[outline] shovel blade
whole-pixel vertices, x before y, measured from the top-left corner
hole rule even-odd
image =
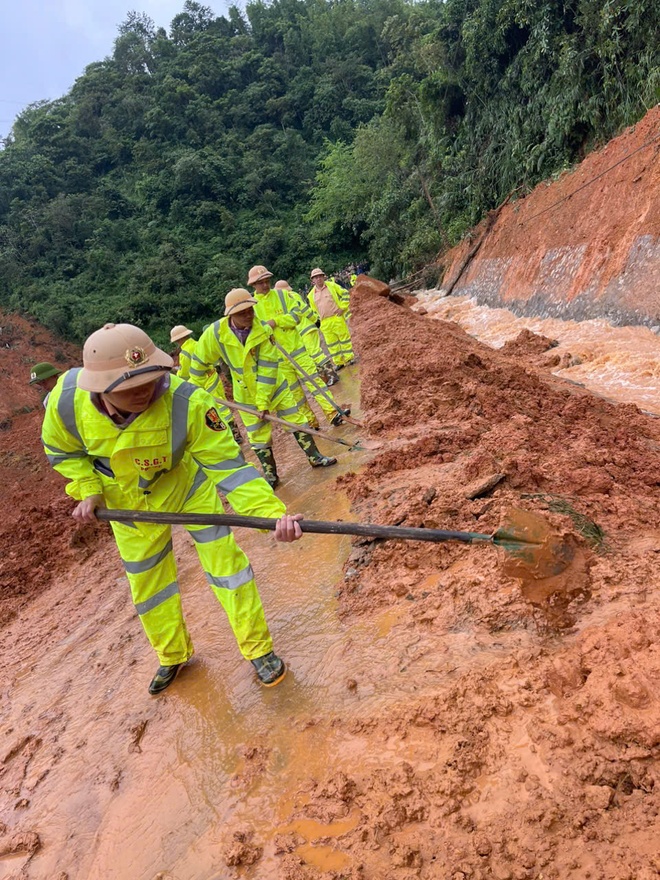
[[[510,511],[504,524],[493,536],[493,542],[504,549],[508,553],[504,568],[506,574],[512,577],[542,579],[557,576],[567,569],[575,558],[575,548],[573,543],[559,538],[544,518],[535,513],[518,509]]]

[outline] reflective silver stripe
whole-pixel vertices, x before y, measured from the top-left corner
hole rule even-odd
[[[208,365],[193,353],[192,355],[189,355],[191,358],[193,360],[202,367],[206,370],[208,369]]]
[[[242,367],[236,366],[232,364],[230,364],[230,368],[231,370],[239,375],[242,375],[244,371]]]
[[[313,325],[315,324],[310,324],[305,328],[299,331],[301,336],[301,337],[307,334],[316,329],[317,328]]]
[[[205,483],[207,479],[206,475],[200,466],[197,471],[190,489],[186,497],[184,502],[184,506],[193,496],[200,487]]]
[[[248,433],[256,431],[263,427],[268,422],[261,420],[254,424],[246,426]]]
[[[211,385],[204,389],[208,393],[212,394],[215,390],[220,382],[220,378],[219,374],[215,373],[215,379]]]
[[[271,368],[276,369],[278,366],[278,361],[273,361],[259,358],[258,363],[258,368]]]
[[[250,564],[246,568],[236,574],[225,577],[218,577],[213,575],[208,572],[205,572],[208,582],[215,587],[233,590],[238,588],[246,584],[254,578],[254,574]]]
[[[243,466],[247,463],[241,454],[238,457],[221,461],[214,464],[202,464],[197,458],[195,460],[199,466],[209,470],[232,470]]]
[[[297,405],[293,406],[295,407],[291,407],[284,409],[277,410],[277,414],[279,417],[294,414],[299,411],[300,407]]]
[[[277,289],[277,291],[281,306],[283,310],[284,314],[288,314],[288,311],[286,302],[286,298],[282,289]]]
[[[264,384],[275,385],[277,381],[276,377],[271,377],[257,376],[257,382]]]
[[[46,450],[53,454],[59,453],[60,454],[68,454],[66,450],[61,449],[51,444],[43,443]]]
[[[288,384],[286,379],[280,385],[274,392],[273,395],[273,399],[276,399],[278,395],[288,388]]]
[[[189,533],[195,542],[200,543],[209,543],[229,536],[231,532],[230,528],[226,526],[221,526],[209,526],[202,529],[194,530],[189,529]]]
[[[140,489],[147,489],[153,485],[164,473],[167,473],[167,469],[161,469],[152,477],[148,479],[144,477],[140,476],[138,481],[138,485]]]
[[[202,369],[198,369],[191,365],[190,370],[190,375],[193,375],[200,378],[206,375],[207,371],[208,370]]]
[[[172,582],[145,601],[134,604],[139,615],[143,615],[166,601],[166,600],[179,593],[179,587],[177,582]]]
[[[271,444],[269,443],[250,443],[250,445],[253,450],[262,449],[266,449],[271,448]]]
[[[261,476],[253,465],[246,465],[245,467],[223,479],[217,484],[217,488],[226,495],[235,489]]]
[[[173,547],[171,538],[161,551],[141,561],[134,562],[128,561],[122,559],[123,564],[126,571],[131,574],[142,574],[152,569],[162,562],[172,551]]]
[[[86,458],[87,454],[84,450],[78,451],[80,452],[66,453],[55,455],[47,454],[47,459],[52,466],[65,462],[72,459]]]
[[[300,355],[305,353],[306,349],[305,350],[304,346],[297,349],[292,352],[289,352],[289,356],[294,358]]]
[[[75,368],[67,372],[63,380],[63,387],[58,402],[58,413],[67,431],[81,443],[84,445],[76,423],[74,402],[78,376],[82,368]]]
[[[190,398],[197,390],[196,386],[185,383],[178,386],[174,391],[172,403],[172,465],[170,470],[174,469],[180,462],[184,454],[187,440],[189,402]]]

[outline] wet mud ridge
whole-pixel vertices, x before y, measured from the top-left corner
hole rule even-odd
[[[192,880],[241,877],[259,880],[549,880],[649,880],[660,874],[660,591],[660,424],[631,405],[615,405],[555,378],[537,363],[545,342],[529,335],[501,352],[481,344],[455,326],[416,314],[359,282],[353,298],[353,335],[360,361],[362,418],[369,438],[383,445],[367,462],[343,454],[340,475],[301,470],[283,451],[283,496],[290,507],[312,516],[493,533],[514,508],[539,514],[574,551],[572,563],[555,579],[517,571],[506,548],[474,546],[306,538],[296,546],[275,549],[262,535],[239,537],[253,561],[274,634],[291,671],[281,686],[266,693],[257,688],[207,590],[186,534],[174,534],[185,606],[199,655],[162,700],[145,694],[153,663],[129,602],[118,561],[102,532],[80,554],[71,545],[71,524],[51,546],[71,552],[40,591],[18,546],[12,548],[24,571],[29,597],[2,631],[4,651],[0,737],[0,877],[15,880]],[[37,530],[64,517],[46,512],[60,497],[42,472],[43,503],[23,512]],[[11,498],[22,507],[36,486],[15,476]],[[346,492],[353,510],[340,506]]]

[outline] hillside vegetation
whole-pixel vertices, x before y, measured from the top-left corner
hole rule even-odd
[[[0,156],[0,306],[33,315],[57,333],[78,341],[106,320],[140,323],[162,341],[171,325],[185,320],[198,329],[219,313],[225,291],[245,282],[248,266],[264,262],[279,276],[300,284],[316,262],[335,270],[353,259],[369,259],[373,273],[388,278],[414,269],[442,248],[455,243],[483,214],[512,192],[520,193],[582,157],[585,151],[641,117],[660,98],[660,5],[654,0],[575,0],[555,3],[532,0],[333,0],[276,0],[272,3],[252,2],[219,18],[199,3],[187,2],[166,33],[143,15],[133,12],[119,30],[112,56],[89,66],[65,97],[30,107],[19,116]]]

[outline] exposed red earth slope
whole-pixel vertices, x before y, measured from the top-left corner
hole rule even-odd
[[[502,208],[471,262],[460,276],[452,293],[473,295],[484,304],[505,306],[521,313],[577,318],[606,317],[624,323],[660,324],[660,108],[660,104],[648,112],[644,118],[554,182],[542,182],[527,197],[514,200]],[[489,221],[485,222],[444,258],[444,287],[456,279],[468,253],[481,238]]]
[[[64,495],[64,480],[52,470],[45,457],[40,439],[43,411],[39,391],[28,385],[31,365],[41,361],[49,361],[64,369],[79,362],[80,352],[75,346],[59,341],[35,322],[13,315],[2,315],[0,319],[0,480],[3,515],[0,519],[0,625],[13,618],[17,610],[48,588],[54,574],[65,570],[91,553],[97,539],[95,529],[74,531],[68,518],[74,503]]]

